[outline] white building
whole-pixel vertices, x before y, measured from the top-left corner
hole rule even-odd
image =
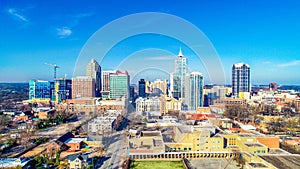
[[[136,100],[136,112],[148,112],[155,111],[162,112],[162,110],[161,101],[159,97],[156,97],[142,98],[141,97]]]

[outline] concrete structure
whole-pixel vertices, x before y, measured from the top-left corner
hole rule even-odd
[[[148,112],[155,111],[163,113],[162,112],[162,108],[161,101],[159,97],[151,97],[145,98],[139,97],[141,98],[136,99],[136,111],[139,112]]]
[[[202,73],[198,72],[193,72],[191,73],[186,75],[185,88],[185,96],[184,103],[188,106],[188,110],[197,110],[198,107],[202,107],[203,105],[203,77]]]
[[[102,85],[101,84],[101,67],[95,59],[92,59],[88,65],[87,64],[86,71],[86,76],[93,78],[95,81],[95,95],[96,97],[100,97],[101,89]]]
[[[164,115],[170,112],[174,112],[179,113],[181,111],[182,105],[182,101],[175,99],[171,97],[169,97],[166,95],[162,95],[161,98],[162,110],[162,114]]]
[[[95,86],[96,88],[95,81],[92,77],[86,76],[77,76],[79,77],[72,78],[72,97],[73,99],[77,98],[88,97],[95,97],[96,95],[95,90],[96,92]]]
[[[164,153],[165,151],[165,146],[163,140],[162,135],[160,131],[142,131],[140,135],[135,137],[130,137],[129,140],[129,154],[143,153],[146,154]]]
[[[273,91],[277,91],[277,83],[276,82],[272,82],[270,83],[269,84],[269,89]]]
[[[250,67],[248,64],[242,63],[236,63],[238,64],[233,64],[232,69],[232,92],[233,96],[238,97],[240,92],[249,92],[251,91],[250,84]]]
[[[104,70],[106,71],[102,71],[102,79],[101,77],[102,83],[101,82],[102,86],[102,98],[108,99],[109,98],[110,88],[110,76],[111,74],[115,74],[117,72],[114,70]]]
[[[162,80],[158,79],[156,80],[151,84],[152,92],[156,90],[157,88],[160,92],[161,90],[161,93],[166,95],[168,93],[167,89],[168,91],[168,84],[167,80]]]
[[[88,122],[88,131],[91,133],[95,133],[102,134],[106,132],[112,132],[115,128],[116,127],[115,125],[120,118],[121,118],[122,112],[123,111],[112,110],[108,110],[107,113],[101,116],[97,116],[97,117]]]

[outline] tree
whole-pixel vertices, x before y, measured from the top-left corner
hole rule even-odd
[[[62,150],[61,149],[57,151],[56,154],[56,164],[59,165],[60,163],[60,157]]]

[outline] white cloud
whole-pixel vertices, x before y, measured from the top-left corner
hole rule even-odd
[[[13,8],[9,8],[7,12],[12,16],[18,20],[24,22],[29,22],[29,21],[24,15],[20,14],[20,12]]]
[[[300,64],[300,60],[295,60],[293,61],[284,63],[277,65],[280,67],[284,67],[295,66]]]
[[[56,28],[57,34],[60,38],[65,38],[71,35],[72,34],[72,30],[70,28],[66,27],[61,27],[63,28]]]

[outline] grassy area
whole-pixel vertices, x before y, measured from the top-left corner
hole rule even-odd
[[[130,164],[130,169],[183,169],[185,168],[183,162],[181,161],[132,161]]]

